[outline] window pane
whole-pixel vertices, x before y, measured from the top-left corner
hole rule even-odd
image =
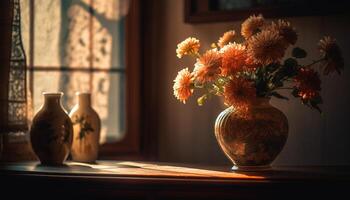
[[[43,103],[44,99],[41,92],[54,92],[61,91],[65,93],[62,99],[62,103],[65,109],[69,112],[77,102],[75,92],[80,91],[82,92],[87,91],[92,91],[92,106],[100,116],[102,125],[101,130],[101,143],[118,141],[122,139],[125,133],[125,80],[125,75],[120,73],[113,73],[97,72],[93,73],[85,72],[71,72],[49,71],[36,71],[34,74],[34,83],[35,87],[34,92],[34,104],[35,112],[37,112]]]
[[[116,0],[106,0],[102,1],[94,0],[35,0],[34,8],[35,12],[34,17],[34,66],[44,66],[86,68],[94,67],[107,69],[112,68],[123,68],[124,46],[124,18],[120,17],[121,12],[120,7],[124,1]]]
[[[93,106],[99,114],[103,125],[101,132],[101,141],[102,143],[106,142],[117,141],[121,140],[124,136],[125,132],[125,98],[120,98],[126,96],[125,91],[125,75],[120,73],[93,73],[93,84],[92,88],[93,94],[92,102]]]
[[[64,17],[64,25],[62,22],[62,31],[65,37],[62,38],[64,45],[60,48],[62,48],[63,65],[71,67],[81,67],[88,68],[92,65],[91,61],[92,57],[92,52],[93,47],[91,42],[93,29],[91,27],[92,20],[92,16],[90,13],[88,4],[78,1],[74,1],[69,0],[61,3],[66,9],[62,10],[62,14]]]
[[[61,0],[34,0],[34,66],[53,66],[58,67],[61,65],[60,50],[60,29],[62,20],[61,10]]]
[[[35,72],[34,75],[34,86],[33,97],[34,113],[36,113],[44,102],[44,99],[42,95],[43,92],[58,92],[59,90],[59,86],[60,72]]]
[[[123,4],[120,3],[125,1],[116,0],[100,1],[96,0],[90,2],[95,14],[92,21],[92,37],[93,53],[92,66],[99,68],[124,68],[123,61],[124,55],[124,18],[119,17],[121,11],[116,11],[119,9],[112,9],[115,8],[120,8]]]
[[[125,68],[124,63],[124,30],[124,17],[128,8],[128,0],[84,0],[28,0],[22,1],[22,31],[26,53],[28,58],[32,55],[34,59],[34,71],[29,73],[29,77],[33,77],[29,83],[32,87],[33,106],[36,112],[43,103],[42,92],[46,91],[51,92],[60,91],[64,92],[62,103],[68,112],[76,102],[75,92],[91,92],[93,106],[101,118],[102,122],[101,142],[113,142],[123,138],[125,131],[125,76],[124,71],[110,72],[109,69],[116,68]],[[30,37],[34,37],[33,44],[34,48],[30,50]],[[29,24],[33,15],[34,24]],[[31,10],[31,1],[34,9]],[[93,68],[102,70],[89,70]],[[30,15],[31,11],[35,14]],[[30,35],[31,31],[35,34]]]
[[[21,17],[21,33],[23,45],[26,55],[27,64],[30,63],[30,46],[29,42],[30,38],[30,33],[29,29],[30,21],[29,0],[23,1],[24,0],[20,1]]]

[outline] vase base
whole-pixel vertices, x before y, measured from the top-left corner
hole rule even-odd
[[[272,169],[270,165],[264,165],[262,166],[234,166],[230,169],[233,171],[249,171],[247,172],[252,171],[263,171],[270,170]]]
[[[65,168],[69,167],[67,164],[63,163],[54,163],[48,162],[50,163],[45,162],[41,162],[37,164],[36,167],[54,167],[61,168]]]

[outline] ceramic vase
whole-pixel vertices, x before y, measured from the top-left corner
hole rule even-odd
[[[69,155],[72,144],[73,132],[73,128],[72,123],[67,113],[64,109],[61,104],[61,98],[64,93],[43,93],[44,97],[44,103],[37,113],[35,115],[33,119],[32,124],[30,131],[30,136],[32,148],[35,153],[43,165],[62,165]]]
[[[244,114],[241,113],[232,107],[230,107],[220,113],[216,120],[215,127],[215,135],[222,150],[234,165],[233,169],[240,170],[251,170],[268,169],[270,165],[282,150],[288,137],[288,121],[284,114],[279,110],[271,105],[268,98],[259,98],[249,106],[248,113]]]
[[[98,156],[99,145],[100,135],[100,128],[101,124],[99,116],[91,106],[91,93],[77,93],[78,102],[73,108],[69,115],[73,123],[73,128],[74,132],[73,143],[71,154],[74,161],[91,163],[95,162]]]

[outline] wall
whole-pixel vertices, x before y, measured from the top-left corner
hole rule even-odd
[[[205,105],[201,107],[196,105],[196,98],[191,98],[184,106],[174,98],[172,88],[173,80],[180,69],[187,66],[192,69],[194,60],[190,58],[178,59],[175,52],[177,43],[190,36],[200,39],[203,49],[209,48],[211,42],[217,41],[218,37],[227,30],[233,29],[239,32],[241,21],[233,22],[192,25],[183,23],[183,1],[173,0],[166,0],[159,4],[160,9],[158,35],[158,48],[156,58],[159,71],[157,89],[159,94],[158,121],[159,144],[158,148],[159,160],[164,161],[194,163],[220,165],[231,165],[219,148],[214,137],[213,127],[216,117],[224,108],[222,100],[218,98],[213,98]],[[339,15],[324,17],[304,17],[288,18],[297,29],[299,34],[298,46],[304,47],[310,53],[305,63],[317,57],[318,53],[316,44],[323,35],[330,35],[336,38],[342,48],[346,67],[344,73],[340,76],[335,74],[329,77],[322,77],[322,93],[324,100],[323,115],[304,106],[297,100],[284,101],[273,99],[272,104],[284,112],[289,120],[290,130],[287,144],[279,156],[275,161],[273,165],[319,165],[350,164],[350,133],[349,129],[350,123],[350,104],[350,96],[349,92],[350,84],[350,41],[349,36],[350,28],[348,23],[350,19],[349,15]]]

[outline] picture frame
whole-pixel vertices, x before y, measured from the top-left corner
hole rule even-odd
[[[241,20],[246,18],[253,14],[262,14],[267,18],[283,17],[306,16],[321,16],[334,14],[345,13],[350,9],[350,1],[344,0],[185,0],[184,12],[185,14],[184,19],[185,23],[189,23],[193,24],[198,23],[208,23]]]

